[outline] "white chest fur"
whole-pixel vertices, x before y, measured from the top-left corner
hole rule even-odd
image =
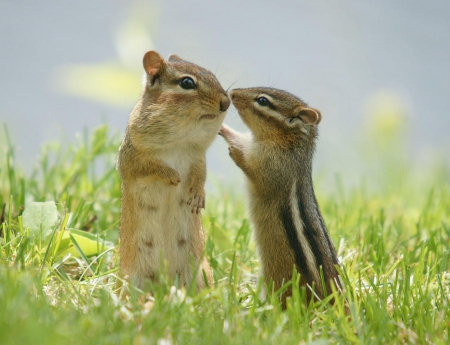
[[[193,218],[200,216],[191,212],[191,206],[187,205],[189,187],[187,183],[188,177],[193,158],[185,150],[174,150],[160,156],[161,161],[168,167],[174,169],[179,173],[181,181],[177,186],[169,185],[157,176],[150,176],[138,179],[135,185],[134,190],[140,210],[134,231],[137,236],[137,240],[139,251],[137,258],[141,272],[146,272],[146,277],[138,276],[144,278],[148,278],[148,272],[158,270],[166,265],[170,276],[178,275],[181,281],[187,282],[191,279],[189,267],[186,263],[190,262],[189,251],[193,228],[200,223]]]

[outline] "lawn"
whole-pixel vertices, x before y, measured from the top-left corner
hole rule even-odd
[[[117,295],[118,233],[120,209],[120,181],[114,166],[121,136],[110,134],[106,125],[80,135],[77,142],[62,145],[51,143],[43,147],[31,173],[24,174],[14,160],[14,143],[10,143],[2,128],[3,138],[0,155],[0,344],[9,344],[381,344],[448,344],[450,325],[450,171],[442,163],[414,174],[407,169],[393,169],[393,156],[377,161],[378,180],[346,186],[338,176],[332,188],[318,180],[315,186],[320,207],[342,264],[342,279],[345,284],[345,291],[306,305],[304,289],[295,288],[286,310],[282,311],[275,291],[265,302],[259,299],[261,283],[258,278],[259,264],[242,193],[230,187],[219,186],[214,194],[207,197],[207,207],[203,215],[203,223],[207,236],[206,255],[213,269],[215,285],[200,292],[175,289],[163,276],[161,283],[154,286],[152,295],[134,291],[128,299]],[[327,302],[332,298],[336,299],[334,305]]]

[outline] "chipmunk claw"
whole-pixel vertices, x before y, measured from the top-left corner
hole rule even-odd
[[[199,214],[201,209],[201,208],[205,208],[205,194],[203,190],[201,192],[197,191],[196,192],[194,188],[190,188],[189,192],[191,195],[187,202],[187,205],[192,205],[191,213],[195,213]]]

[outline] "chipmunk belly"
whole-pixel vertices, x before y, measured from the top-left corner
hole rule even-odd
[[[164,164],[174,169],[180,174],[181,182],[176,186],[170,186],[159,178],[151,177],[138,179],[135,190],[139,200],[138,204],[141,209],[138,213],[135,231],[137,238],[138,251],[136,256],[138,271],[138,285],[142,285],[143,280],[151,278],[162,269],[167,270],[168,275],[172,278],[178,275],[180,285],[187,285],[191,280],[191,238],[194,227],[198,227],[198,221],[199,215],[191,213],[191,208],[187,203],[187,191],[189,187],[185,185],[191,162],[180,152],[173,152],[165,157],[160,157]]]

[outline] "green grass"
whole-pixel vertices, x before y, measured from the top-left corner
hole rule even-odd
[[[14,151],[7,137],[0,153],[0,206],[5,205],[0,221],[0,344],[313,344],[448,344],[450,325],[450,194],[449,171],[441,167],[418,174],[399,174],[392,165],[392,157],[383,162],[381,151],[377,164],[383,175],[349,189],[338,178],[332,192],[317,184],[316,189],[323,214],[342,262],[342,276],[347,288],[342,295],[334,294],[336,302],[332,307],[326,300],[306,305],[304,301],[305,291],[295,287],[286,311],[282,311],[275,293],[265,302],[258,298],[261,285],[257,278],[259,264],[242,194],[231,188],[220,187],[216,195],[208,195],[207,208],[203,215],[203,224],[207,234],[206,253],[214,272],[214,286],[199,293],[173,289],[164,278],[153,290],[153,295],[134,292],[129,300],[119,299],[115,292],[118,260],[117,248],[120,201],[120,181],[114,167],[120,137],[108,134],[107,126],[103,126],[81,136],[77,142],[64,149],[58,144],[50,144],[44,147],[32,173],[25,175],[14,162]],[[35,213],[24,214],[30,201],[56,201],[58,221],[50,226],[26,227]]]

